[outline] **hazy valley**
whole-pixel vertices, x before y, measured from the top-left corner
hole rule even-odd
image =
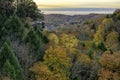
[[[82,14],[76,15],[54,14],[45,14],[39,9],[37,4],[33,0],[1,0],[0,3],[0,80],[120,80],[120,9],[113,10],[113,8],[106,9],[100,8],[102,9],[94,8],[99,11],[103,11],[107,12],[108,11],[113,12],[108,14],[104,13],[95,13],[80,15]],[[93,0],[92,4],[93,3],[99,3]],[[86,0],[85,3],[90,2]],[[110,5],[113,1],[111,0]]]

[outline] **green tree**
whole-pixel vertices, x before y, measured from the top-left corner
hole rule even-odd
[[[3,73],[4,75],[9,77],[9,75],[12,79],[16,79],[15,69],[14,68],[7,59],[6,62],[4,64],[3,69]]]
[[[112,16],[113,16],[113,17],[117,22],[116,17],[119,21],[120,19],[120,9],[119,9],[115,10],[115,11]]]
[[[2,27],[7,18],[5,14],[0,13],[0,26]]]
[[[119,21],[120,19],[120,14],[119,12],[116,16]]]
[[[17,80],[21,80],[23,78],[23,71],[20,65],[20,64],[11,47],[6,41],[0,51],[0,69],[4,69],[7,70],[7,68],[10,68],[13,71],[13,73],[10,75],[12,77],[14,76]],[[16,75],[16,77],[14,76],[14,72],[15,72]],[[8,71],[11,71],[8,69]],[[11,72],[8,72],[8,73],[11,73]],[[14,70],[16,70],[14,71]],[[5,72],[4,73],[5,73]],[[6,72],[7,73],[7,72]]]
[[[43,43],[48,43],[49,41],[46,35],[43,33],[41,28],[39,27],[41,26],[36,26],[35,29],[36,34],[40,37]]]
[[[5,15],[5,14],[0,13],[0,38],[1,40],[3,36],[5,36],[6,31],[7,33],[5,26],[4,28],[4,24],[7,18]]]
[[[6,20],[4,25],[7,30],[7,33],[10,33],[8,32],[12,33],[11,32],[14,34],[17,36],[23,37],[22,36],[24,25],[20,19],[19,17],[15,16],[11,16]],[[10,34],[8,34],[8,35],[9,35]]]
[[[94,53],[92,49],[91,49],[89,51],[88,49],[87,55],[91,58],[89,59],[93,59],[93,55]]]
[[[31,47],[36,50],[36,51],[40,49],[43,43],[42,43],[41,39],[32,28],[30,30],[24,39],[25,42],[30,44]]]
[[[33,0],[22,0],[18,6],[17,15],[21,17],[29,17],[35,20],[38,19],[44,19],[44,17],[40,10],[38,8],[36,4]]]
[[[31,49],[34,54],[32,54],[36,59],[37,61],[38,59],[41,60],[43,59],[44,51],[44,43],[42,41],[41,37],[38,36],[38,33],[37,35],[35,30],[34,32],[34,29],[31,28],[30,30],[24,38],[25,39],[23,39],[25,43],[29,45]]]
[[[14,1],[16,0],[0,0],[0,11],[1,13],[6,15],[9,16],[14,14],[15,6],[14,5]]]
[[[107,49],[106,45],[102,42],[98,44],[98,49],[103,50],[101,51],[106,51]]]

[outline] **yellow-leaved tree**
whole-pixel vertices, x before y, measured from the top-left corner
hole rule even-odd
[[[59,39],[57,35],[53,33],[51,33],[48,35],[48,39],[52,42],[53,42],[57,44],[59,43]]]
[[[114,51],[118,50],[119,46],[119,42],[118,37],[119,39],[119,33],[114,31],[110,33],[109,33],[106,38],[106,42],[105,40],[106,45]]]
[[[113,25],[114,22],[112,18],[105,18],[102,23],[105,27],[106,25],[106,28],[108,28]]]
[[[41,62],[36,62],[38,63],[35,63],[33,67],[29,68],[31,69],[29,70],[35,74],[35,80],[53,80],[52,75],[52,73],[45,64]]]
[[[119,80],[120,78],[120,52],[115,53],[111,54],[109,53],[111,52],[104,52],[100,59],[100,62],[102,67],[99,71],[98,76],[99,74],[99,79],[97,80]]]
[[[44,64],[46,64],[51,71],[52,71],[54,75],[58,75],[58,79],[55,80],[67,80],[70,78],[68,77],[70,73],[69,74],[69,70],[72,64],[71,63],[71,59],[67,56],[66,49],[59,46],[53,47],[51,46],[50,48],[45,51],[44,60]]]
[[[83,53],[80,53],[76,55],[76,60],[71,70],[72,72],[70,78],[71,76],[71,80],[85,80],[85,77],[90,78],[90,75],[92,74],[89,74],[91,67],[92,60],[88,57],[90,56],[87,56],[87,55]],[[93,80],[91,79],[90,79],[88,80]]]
[[[104,41],[104,26],[100,25],[99,24],[98,29],[95,35],[94,34],[94,39],[93,40],[97,45],[102,42]]]
[[[34,73],[35,75],[35,80],[69,80],[70,70],[71,64],[72,66],[71,59],[67,56],[66,49],[59,46],[53,47],[51,46],[45,51],[44,60],[43,62],[38,62],[33,65],[34,66],[30,68],[30,71]]]
[[[114,22],[112,18],[105,18],[102,23],[104,26],[105,31],[106,33],[110,32],[113,28]]]
[[[59,37],[59,44],[63,46],[64,48],[69,49],[67,50],[71,53],[75,53],[74,52],[76,49],[78,45],[78,40],[74,35],[70,34],[61,34]]]

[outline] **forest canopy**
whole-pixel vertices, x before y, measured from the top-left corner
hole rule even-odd
[[[120,80],[120,25],[120,10],[116,10],[113,14],[103,16],[99,18],[88,20],[83,21],[82,24],[76,25],[73,26],[75,27],[67,26],[63,27],[63,26],[57,29],[51,30],[47,30],[44,28],[42,28],[42,25],[37,25],[33,26],[32,23],[35,21],[44,21],[44,15],[33,0],[0,0],[0,80]],[[56,22],[55,20],[54,23]]]

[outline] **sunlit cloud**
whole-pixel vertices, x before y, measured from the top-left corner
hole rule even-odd
[[[40,8],[59,8],[63,7],[70,8],[81,8],[85,7],[90,8],[88,7],[92,8],[90,7],[95,8],[120,8],[120,0],[34,0]]]

